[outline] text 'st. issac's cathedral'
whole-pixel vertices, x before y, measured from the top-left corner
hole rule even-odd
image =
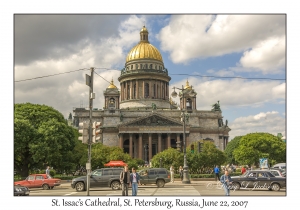
[[[106,145],[111,146],[119,146],[132,157],[139,158],[149,161],[156,154],[170,147],[180,149],[183,147],[183,110],[185,110],[186,120],[185,127],[187,146],[196,141],[203,140],[208,140],[213,142],[219,149],[224,150],[228,141],[230,128],[224,123],[219,103],[215,103],[212,110],[203,111],[197,110],[196,98],[197,94],[187,80],[182,90],[176,90],[181,103],[177,105],[170,96],[174,90],[168,86],[171,78],[168,74],[168,70],[164,66],[163,59],[158,49],[149,43],[147,28],[144,26],[140,32],[140,42],[130,50],[127,56],[125,66],[122,70],[118,80],[120,84],[120,90],[114,85],[113,80],[103,93],[105,100],[103,110],[93,110],[93,121],[102,122],[102,135],[101,142]],[[79,123],[84,121],[89,122],[89,110],[84,108],[74,108],[74,124],[77,128]]]

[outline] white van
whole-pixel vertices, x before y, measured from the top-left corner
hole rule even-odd
[[[279,164],[275,164],[272,168],[273,169],[277,169],[286,170],[286,163],[277,163]]]

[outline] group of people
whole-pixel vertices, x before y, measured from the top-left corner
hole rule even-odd
[[[174,183],[174,171],[175,171],[173,166],[172,164],[170,168],[171,182]],[[179,168],[179,173],[181,181],[183,180],[183,168],[181,165]]]
[[[136,196],[138,192],[138,185],[140,185],[140,177],[138,173],[136,173],[136,169],[134,168],[132,168],[132,172],[131,174],[128,170],[128,166],[124,166],[124,170],[120,173],[120,180],[122,188],[122,196],[128,196],[128,188],[131,187],[132,187],[132,196]]]

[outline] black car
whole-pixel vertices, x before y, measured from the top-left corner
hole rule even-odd
[[[120,174],[122,170],[123,172],[123,168],[101,168],[103,169],[98,169],[93,171],[90,176],[90,188],[105,187],[110,187],[114,190],[116,190],[120,189],[121,184],[120,183]],[[83,176],[72,179],[71,187],[77,191],[84,191],[86,190],[87,182],[87,176]]]
[[[282,188],[286,188],[286,178],[284,177],[275,177],[271,172],[263,170],[249,170],[242,175],[240,176],[235,176],[231,177],[233,181],[232,185],[232,189],[237,190],[244,188],[261,189],[266,189],[271,190],[278,191]]]
[[[14,186],[14,196],[28,196],[30,193],[29,189],[27,187],[21,186]]]
[[[159,187],[164,187],[165,183],[171,182],[170,181],[170,173],[164,168],[148,168],[150,169],[140,171],[139,173],[140,177],[140,183],[145,185],[148,184],[156,184],[158,188]]]

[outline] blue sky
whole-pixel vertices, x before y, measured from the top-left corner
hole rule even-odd
[[[163,56],[164,64],[171,76],[170,87],[184,85],[187,79],[197,92],[197,110],[210,110],[213,103],[220,101],[223,116],[232,130],[229,134],[231,138],[253,132],[268,132],[274,134],[281,133],[285,136],[286,87],[285,79],[286,73],[286,15],[280,15],[16,15],[15,20],[15,81],[92,67],[109,69],[97,69],[97,73],[110,82],[112,77],[119,88],[117,79],[120,74],[119,70],[124,67],[127,54],[139,41],[139,32],[144,24],[148,27],[150,43],[157,47]],[[29,102],[49,105],[61,112],[66,118],[73,108],[87,105],[87,96],[88,90],[84,83],[84,75],[90,71],[83,71],[51,77],[15,83],[15,103]],[[96,95],[93,107],[102,108],[103,104],[103,91],[110,83],[95,75],[94,91]],[[226,77],[240,77],[252,79],[224,78]],[[254,78],[270,78],[265,80]]]

